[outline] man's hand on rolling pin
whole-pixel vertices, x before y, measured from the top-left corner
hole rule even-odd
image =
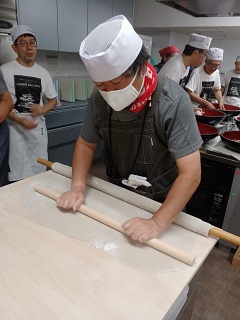
[[[62,193],[56,202],[58,207],[64,209],[73,209],[73,211],[77,211],[80,207],[84,200],[84,194],[82,191],[76,190],[70,190],[70,191]]]
[[[142,242],[155,238],[159,237],[161,233],[165,230],[165,228],[161,228],[156,222],[154,218],[147,219],[137,218],[132,218],[124,223],[122,227],[124,228],[125,234],[132,238],[134,240],[138,240],[136,241]]]

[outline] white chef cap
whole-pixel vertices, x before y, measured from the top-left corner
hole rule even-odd
[[[142,40],[134,30],[132,26],[125,16],[121,15],[118,15],[104,22],[95,28],[81,43],[79,53],[93,81],[98,82],[111,80],[119,76],[127,70],[135,60],[140,52],[142,47]]]
[[[27,34],[32,35],[36,40],[36,36],[33,33],[31,28],[29,26],[25,25],[18,25],[14,27],[11,30],[11,34],[13,43],[15,43],[16,39],[22,35]]]
[[[240,61],[240,56],[239,54],[236,58],[236,62]]]
[[[217,48],[210,48],[208,52],[207,57],[210,60],[223,60],[223,53],[224,53],[223,49]]]
[[[191,33],[189,40],[188,45],[192,46],[192,47],[204,50],[208,50],[209,49],[212,38],[210,37],[205,36],[193,33]]]

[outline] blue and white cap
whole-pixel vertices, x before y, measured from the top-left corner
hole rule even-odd
[[[18,25],[14,27],[11,30],[11,34],[13,43],[15,43],[16,39],[22,35],[27,34],[32,35],[36,40],[36,36],[33,33],[31,28],[29,26],[25,25]]]
[[[212,39],[213,38],[209,37],[193,33],[191,33],[188,44],[189,45],[195,48],[204,50],[208,50],[210,46]]]
[[[207,59],[212,60],[223,60],[223,56],[224,50],[219,48],[210,48],[207,54]]]

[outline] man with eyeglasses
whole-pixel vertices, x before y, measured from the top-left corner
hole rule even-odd
[[[182,54],[174,57],[167,61],[162,68],[159,73],[161,75],[165,75],[172,79],[184,88],[187,84],[189,72],[191,67],[195,68],[201,66],[205,60],[212,38],[197,34],[193,33],[190,36],[189,41],[184,50]]]
[[[26,178],[42,172],[46,170],[43,166],[36,161],[38,157],[47,158],[47,132],[44,115],[55,107],[57,102],[57,94],[51,77],[48,71],[35,62],[37,51],[37,43],[36,38],[30,27],[23,25],[18,25],[11,30],[11,34],[13,42],[12,48],[17,54],[16,60],[3,64],[1,68],[6,84],[14,102],[14,109],[9,115],[7,120],[9,125],[10,135],[9,164],[10,169],[9,176],[9,181],[12,182]],[[43,105],[43,96],[46,97],[47,102]]]
[[[220,109],[224,109],[223,98],[222,99],[220,76],[218,69],[221,65],[223,58],[223,50],[219,48],[210,48],[207,57],[206,61],[204,66],[197,68],[193,71],[189,81],[185,88],[189,95],[192,101],[195,111],[199,106],[205,107],[211,109],[216,109],[213,105],[209,100],[213,93],[219,104]]]

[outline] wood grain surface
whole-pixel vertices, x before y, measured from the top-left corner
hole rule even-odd
[[[181,295],[215,244],[216,240],[198,235],[192,252],[197,256],[193,266],[180,269],[176,272],[162,273],[145,273],[123,265],[103,250],[97,250],[93,246],[40,225],[35,222],[31,215],[21,203],[21,192],[35,179],[32,177],[14,184],[15,194],[12,193],[9,186],[0,188],[0,318],[6,320],[26,320],[30,319],[39,320],[45,319],[58,320],[104,320],[108,319],[115,320],[144,319],[159,320],[165,317]],[[48,176],[50,172],[45,172],[40,176]]]

